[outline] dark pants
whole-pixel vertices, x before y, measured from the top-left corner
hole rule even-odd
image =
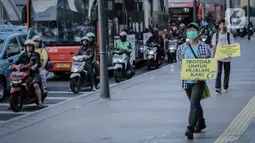
[[[95,74],[98,76],[100,76],[100,72],[97,62],[93,62],[92,65],[95,70]]]
[[[87,69],[89,81],[91,85],[91,87],[95,86],[95,79],[93,73],[93,71],[92,62],[87,62],[85,66],[86,71]]]
[[[188,84],[188,88],[186,89],[185,90],[188,97],[190,101],[190,105],[189,122],[189,126],[193,128],[196,126],[197,122],[199,119],[203,119],[203,110],[200,102],[201,100],[202,93],[204,89],[204,83],[195,83],[193,84]]]
[[[134,69],[133,70],[133,66],[130,62],[130,58],[131,59],[129,55],[128,57],[127,61],[128,59],[127,69],[131,71],[132,73]]]
[[[162,47],[158,47],[157,50],[157,56],[159,59],[163,59],[164,57],[164,48]]]
[[[217,75],[215,88],[221,89],[221,79],[222,71],[222,67],[224,67],[224,81],[223,85],[224,89],[228,89],[229,85],[230,72],[231,68],[231,63],[229,62],[224,62],[218,61],[218,66]]]

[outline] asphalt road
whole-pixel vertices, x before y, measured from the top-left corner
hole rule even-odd
[[[74,94],[70,91],[69,84],[69,76],[61,77],[54,76],[54,74],[53,73],[49,73],[48,78],[48,90],[49,92],[47,97],[44,102],[45,108],[73,98],[87,92],[92,92],[87,89],[82,90],[79,94]],[[9,102],[8,97],[7,99],[1,102],[0,105],[0,124],[12,119],[40,110],[41,108],[40,109],[34,104],[28,105],[24,105],[23,109],[20,113],[15,113],[8,109],[9,105]],[[147,67],[145,66],[139,66],[136,71],[136,76],[140,75],[144,73],[148,72]],[[115,82],[111,74],[111,72],[109,72],[109,84],[115,84]],[[166,61],[162,66],[162,67],[166,65],[167,65]]]

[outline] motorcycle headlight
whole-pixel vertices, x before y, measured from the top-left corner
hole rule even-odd
[[[175,47],[169,47],[169,50],[175,50]]]
[[[206,38],[202,38],[202,41],[205,42],[206,40]]]
[[[22,80],[15,80],[11,82],[14,84],[18,84],[22,82]]]
[[[74,72],[78,72],[78,69],[76,68],[72,68],[72,70],[70,71]]]
[[[82,70],[83,68],[82,64],[76,62],[72,64],[71,72],[78,72]]]
[[[121,59],[115,59],[114,58],[113,63],[123,63],[125,61]]]
[[[154,54],[154,52],[152,51],[148,51],[148,54]]]

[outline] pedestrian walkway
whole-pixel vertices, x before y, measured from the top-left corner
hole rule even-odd
[[[117,85],[111,88],[111,92],[112,100],[108,101],[104,100],[100,100],[98,93],[86,97],[82,96],[71,101],[27,117],[0,125],[0,142],[3,143],[90,143],[186,143],[187,139],[184,135],[188,121],[189,103],[184,91],[180,87],[180,71],[177,64],[173,64],[133,78]],[[208,82],[212,95],[209,99],[202,101],[207,127],[204,132],[195,135],[194,143],[213,143],[219,138],[233,137],[232,132],[227,132],[222,136],[220,136],[242,109],[250,100],[254,96],[255,90],[255,64],[254,47],[255,41],[250,41],[242,44],[242,56],[233,60],[229,92],[226,92],[219,95],[214,92],[214,81]],[[245,115],[239,120],[235,120],[235,127],[233,131],[246,129],[239,123],[246,120]],[[241,138],[241,135],[234,135],[235,139]],[[245,114],[253,114],[251,111]]]

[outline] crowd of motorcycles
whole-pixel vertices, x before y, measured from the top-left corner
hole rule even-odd
[[[249,31],[251,36],[252,34],[253,36],[254,31],[254,27],[252,25],[249,29],[246,27],[241,28],[237,29],[233,29],[232,32],[233,36],[235,37],[240,36],[241,38],[245,37],[248,33]]]

